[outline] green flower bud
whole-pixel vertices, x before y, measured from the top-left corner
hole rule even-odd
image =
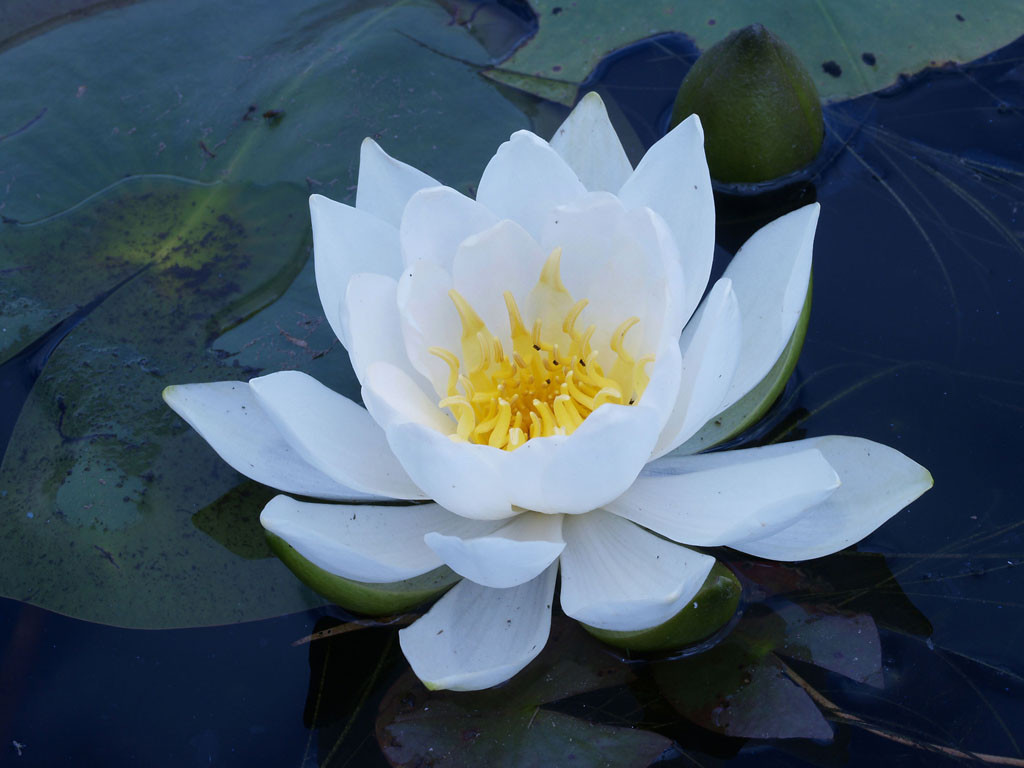
[[[698,114],[705,129],[705,149],[712,178],[725,183],[753,183],[766,181],[797,171],[812,161],[821,147],[824,131],[820,101],[812,79],[795,54],[787,45],[761,25],[756,24],[734,32],[701,55],[682,82],[673,110],[672,126],[694,113]]]

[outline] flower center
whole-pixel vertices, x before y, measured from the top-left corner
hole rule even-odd
[[[650,381],[644,367],[655,359],[651,354],[634,361],[624,346],[625,335],[640,319],[632,316],[619,324],[607,342],[615,357],[606,373],[599,362],[600,352],[592,343],[596,328],[593,324],[581,332],[577,322],[588,300],[574,301],[560,279],[561,249],[554,249],[529,297],[536,314],[531,330],[526,327],[514,298],[509,291],[503,293],[510,325],[512,348],[510,355],[462,295],[453,289],[448,292],[462,321],[462,360],[445,348],[431,347],[429,351],[449,364],[447,395],[438,404],[452,413],[459,425],[451,438],[513,451],[532,438],[572,434],[588,415],[605,403],[635,405]]]

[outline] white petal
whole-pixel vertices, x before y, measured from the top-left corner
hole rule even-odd
[[[404,264],[408,265],[418,260],[430,261],[450,272],[453,258],[460,243],[468,237],[489,228],[498,222],[498,217],[481,204],[449,187],[435,187],[421,190],[411,197],[402,216],[400,228],[400,239]]]
[[[549,144],[567,162],[588,190],[618,191],[629,177],[633,170],[619,139],[609,119],[605,105],[597,92],[588,92],[557,130]]]
[[[412,625],[399,632],[401,647],[415,673],[429,689],[476,690],[492,687],[511,678],[537,656],[546,644],[550,628],[551,605],[557,568],[553,565],[533,581],[508,589],[491,589],[466,580],[459,583],[435,604],[428,613]]]
[[[163,396],[168,405],[192,426],[229,465],[247,477],[274,488],[296,494],[334,500],[363,500],[383,497],[349,488],[324,474],[304,460],[281,435],[245,382],[216,382],[169,386],[164,391]]]
[[[632,631],[654,627],[677,614],[700,589],[715,562],[714,558],[674,544],[606,511],[598,510],[587,515],[565,519],[564,531],[566,547],[560,560],[562,572],[561,603],[566,614],[588,625],[615,631]]]
[[[627,212],[620,201],[609,193],[592,193],[572,204],[558,207],[548,213],[541,243],[545,255],[555,248],[561,248],[560,268],[562,280],[574,300],[586,299],[588,303],[579,320],[580,329],[595,324],[594,347],[607,354],[599,360],[607,371],[616,358],[607,345],[613,332],[624,321],[635,315],[641,322],[626,336],[626,348],[637,357],[654,352],[658,347],[669,301],[679,297],[670,295],[665,259],[648,213],[644,211]]]
[[[498,469],[496,473],[506,485],[512,504],[530,510],[546,513],[580,514],[590,511],[619,496],[632,484],[648,458],[660,429],[660,414],[654,409],[640,405],[632,406],[605,404],[589,415],[572,435],[534,438],[513,451],[495,451],[486,455]],[[470,446],[478,450],[484,446]]]
[[[401,220],[403,211],[412,196],[421,189],[439,186],[439,182],[426,174],[389,156],[373,139],[365,138],[361,146],[356,201],[356,207],[385,221],[397,228]]]
[[[840,486],[839,476],[818,450],[812,448],[780,456],[768,447],[723,452],[733,463],[726,464],[717,459],[710,468],[707,455],[665,458],[647,465],[634,485],[623,495],[605,506],[608,510],[680,543],[701,546],[719,546],[769,535],[791,524],[808,509],[829,497]]]
[[[424,541],[452,570],[480,585],[495,588],[507,588],[526,583],[540,574],[559,556],[565,545],[561,535],[562,517],[557,515],[543,515],[535,513],[523,513],[501,528],[488,535],[466,538],[437,532],[427,533]]]
[[[738,366],[722,409],[733,404],[760,382],[775,364],[791,338],[804,304],[810,277],[813,242],[820,206],[814,203],[779,218],[759,230],[741,247],[726,270],[724,277],[731,279],[743,320],[743,333]]]
[[[446,435],[455,433],[456,422],[437,406],[437,401],[424,392],[407,372],[385,362],[380,362],[369,365],[361,392],[367,409],[379,425],[385,429],[392,424],[410,422],[418,423]]]
[[[737,299],[727,277],[716,282],[698,311],[685,328],[679,342],[682,359],[681,381],[673,411],[664,428],[652,456],[656,458],[672,450],[698,431],[710,418],[721,411],[737,365],[742,328]]]
[[[510,325],[503,292],[509,291],[522,308],[532,288],[536,285],[547,256],[536,241],[519,224],[506,219],[464,241],[459,247],[454,260],[452,276],[455,289],[468,301],[493,334],[501,340],[506,353],[511,354]]]
[[[933,478],[926,469],[892,448],[860,438],[836,436],[827,436],[767,447],[783,453],[802,450],[809,447],[818,449],[839,475],[841,485],[830,497],[810,508],[791,525],[769,536],[729,545],[737,549],[761,557],[785,561],[812,559],[834,553],[861,540],[931,487]]]
[[[349,283],[346,296],[347,325],[350,337],[348,349],[353,368],[360,382],[365,383],[367,367],[377,362],[384,362],[404,371],[418,387],[429,388],[428,382],[421,377],[410,364],[405,348],[397,302],[397,280],[378,274],[361,273],[353,276]]]
[[[502,519],[514,515],[505,486],[505,480],[496,470],[489,454],[502,453],[497,449],[486,446],[455,442],[436,430],[417,423],[393,423],[386,430],[389,445],[408,474],[427,495],[454,513],[476,519]]]
[[[586,189],[563,159],[544,141],[528,131],[516,131],[508,141],[501,145],[483,172],[478,188],[477,199],[499,217],[511,219],[522,225],[534,238],[540,238],[547,212],[557,205],[571,202],[586,193]]]
[[[270,501],[260,516],[262,527],[283,539],[305,558],[324,570],[347,579],[371,583],[390,583],[412,578],[442,566],[441,560],[424,542],[424,535],[433,531],[442,531],[457,535],[486,535],[496,524],[465,520],[434,504],[403,506],[338,505],[303,502],[281,495]]]
[[[462,324],[448,293],[453,286],[450,274],[430,261],[418,261],[406,268],[399,282],[397,296],[402,330],[407,355],[414,368],[431,382],[439,398],[445,396],[449,370],[445,362],[428,351],[430,346],[437,346],[459,354]]]
[[[398,277],[402,268],[398,232],[393,226],[370,214],[319,195],[312,195],[309,200],[314,246],[315,273],[318,290],[325,314],[334,332],[348,346],[348,337],[344,307],[347,284],[354,274],[366,272]]]
[[[698,117],[693,114],[650,148],[633,173],[621,189],[618,196],[629,207],[648,207],[660,215],[668,224],[680,254],[685,294],[685,313],[687,317],[697,305],[709,279],[714,251],[715,231],[715,209],[710,177],[703,149],[703,134]]]
[[[410,479],[389,449],[382,430],[366,410],[347,398],[327,388],[308,375],[295,371],[283,371],[250,380],[250,386],[260,404],[283,436],[306,461],[337,481],[371,494],[400,499],[421,499],[428,498]]]

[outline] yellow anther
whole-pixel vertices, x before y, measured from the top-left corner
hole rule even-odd
[[[428,352],[438,357],[448,364],[449,368],[449,373],[446,390],[447,394],[450,396],[457,394],[456,384],[459,380],[459,369],[460,363],[457,357],[449,351],[441,347],[433,346],[428,348]]]
[[[655,359],[655,355],[646,355],[638,360],[635,365],[633,372],[633,389],[637,400],[641,397],[650,381],[650,376],[646,373],[645,366],[648,364],[653,363]]]
[[[542,321],[538,318],[535,322],[532,330],[531,337],[532,348],[536,351],[540,352],[541,351],[550,352],[552,349],[552,345],[545,342],[543,338],[542,329]]]
[[[614,403],[618,404],[622,402],[622,393],[615,387],[608,386],[601,389],[594,398],[595,410],[602,405],[606,403]]]
[[[562,326],[564,332],[572,337],[574,341],[577,339],[577,333],[575,329],[575,324],[583,310],[588,304],[588,299],[582,299],[575,304],[566,317]]]
[[[490,435],[488,443],[491,447],[500,448],[504,447],[508,441],[511,418],[511,409],[509,403],[503,399],[499,399],[498,403],[499,407],[498,412],[497,421]]]
[[[449,408],[456,416],[458,420],[456,433],[450,436],[454,440],[464,442],[469,440],[475,424],[475,411],[467,399],[460,394],[442,399],[439,404],[441,408]]]
[[[556,247],[549,255],[544,265],[538,282],[549,288],[559,292],[568,292],[562,282],[560,272],[560,262],[562,251],[561,247]]]
[[[542,428],[542,436],[552,436],[557,423],[551,408],[547,403],[535,398],[532,404],[535,410],[540,413]]]
[[[633,360],[623,346],[625,335],[633,326],[640,322],[639,318],[635,316],[628,319],[618,326],[612,335],[610,342],[610,346],[615,353],[627,363],[632,364]]]
[[[625,334],[640,321],[634,316],[619,324],[603,350],[592,348],[596,325],[591,324],[581,334],[578,322],[588,303],[585,299],[574,302],[561,280],[560,267],[561,250],[555,249],[549,256],[528,301],[528,315],[531,323],[528,327],[511,292],[503,293],[509,320],[511,348],[506,351],[501,340],[491,332],[471,305],[455,289],[448,292],[462,323],[461,358],[449,350],[431,346],[430,352],[449,365],[446,395],[439,403],[458,419],[454,439],[513,451],[530,440],[546,436],[571,435],[595,409],[606,403],[634,403],[650,382],[644,366],[655,358],[648,354],[635,363],[625,348]],[[612,368],[607,376],[599,361],[609,362]]]
[[[542,423],[535,411],[529,411],[530,423],[529,438],[531,439],[542,436]]]

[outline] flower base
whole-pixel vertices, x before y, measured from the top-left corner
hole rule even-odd
[[[306,585],[338,606],[355,613],[373,616],[384,616],[402,612],[422,603],[438,597],[457,583],[462,578],[444,565],[418,577],[393,583],[376,583],[358,582],[332,574],[311,563],[281,538],[267,531],[267,540],[275,555]]]
[[[691,645],[708,637],[728,623],[735,613],[741,596],[742,588],[737,578],[726,566],[716,563],[699,591],[686,607],[666,622],[647,629],[632,631],[615,631],[600,629],[585,624],[581,625],[593,636],[610,645],[632,651],[645,652],[672,651]]]

